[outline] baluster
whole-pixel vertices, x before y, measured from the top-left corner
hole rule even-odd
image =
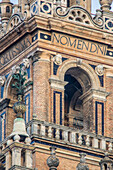
[[[76,133],[75,132],[71,132],[70,137],[70,142],[72,143],[76,143]]]
[[[93,139],[93,144],[91,145],[95,148],[98,148],[98,140],[95,136]]]
[[[38,132],[37,123],[36,125],[33,121],[31,128],[31,133],[33,134],[37,134]]]
[[[89,148],[90,144],[89,135],[87,135],[86,138],[86,146],[88,146]]]
[[[45,136],[45,125],[41,124],[40,134],[43,136]]]
[[[109,142],[108,149],[108,151],[112,151],[112,142]]]
[[[58,141],[60,138],[60,134],[59,129],[56,129],[55,137]]]
[[[102,139],[101,140],[100,145],[100,149],[106,150],[106,142],[104,138]]]
[[[49,126],[48,135],[49,138],[52,138],[52,128],[53,127]]]
[[[78,143],[81,145],[82,145],[82,135],[83,134],[79,133]]]
[[[68,131],[63,131],[63,138],[65,142],[68,142]]]

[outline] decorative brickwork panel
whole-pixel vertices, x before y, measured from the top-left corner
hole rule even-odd
[[[95,133],[99,135],[104,135],[104,103],[102,102],[97,102],[96,100],[95,105]]]
[[[105,135],[109,137],[113,137],[113,77],[111,76],[107,76],[106,79],[106,90],[110,93],[108,97],[107,98],[106,106],[105,121],[106,119],[105,124]]]
[[[93,132],[94,128],[94,105],[93,107],[94,103],[93,105],[93,99],[88,100],[87,102],[83,103],[83,117],[84,115],[83,121],[84,125],[84,129],[89,131],[92,132]]]
[[[53,106],[54,104],[53,109],[53,121],[54,123],[62,125],[62,92],[60,92],[54,91],[54,94],[53,101],[54,99]]]

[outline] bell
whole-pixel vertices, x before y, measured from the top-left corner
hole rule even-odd
[[[23,136],[24,137],[28,137],[28,135],[26,131],[25,124],[25,122],[23,118],[16,118],[14,121],[13,130],[10,136],[11,137],[12,137],[16,135]]]

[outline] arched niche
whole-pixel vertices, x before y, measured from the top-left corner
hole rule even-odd
[[[84,130],[92,132],[95,130],[95,124],[94,120],[95,114],[95,103],[94,105],[95,100],[97,100],[106,101],[106,97],[108,94],[105,90],[105,89],[100,86],[100,82],[98,76],[95,72],[93,68],[88,64],[84,62],[83,63],[81,59],[77,59],[73,60],[68,60],[63,63],[64,64],[60,66],[57,72],[57,74],[59,81],[63,82],[67,82],[67,83],[64,87],[64,124],[68,126],[74,126],[75,128],[77,127],[76,125],[78,122],[78,128],[80,129],[84,128]],[[74,91],[73,83],[74,83],[76,87]],[[69,93],[69,96],[67,96],[66,91],[67,90],[68,91],[67,93]],[[71,91],[69,91],[70,88]],[[71,82],[70,80],[71,78]]]
[[[88,75],[84,70],[79,67],[70,67],[65,73],[64,77],[64,81],[69,82],[65,85],[64,90],[64,111],[65,121],[65,125],[81,129],[83,128],[83,121],[84,117],[83,108],[83,99],[82,101],[81,96],[87,92],[91,87],[91,81]]]
[[[16,114],[13,110],[13,106],[16,101],[17,103],[17,100],[16,89],[12,88],[12,84],[14,83],[14,79],[12,78],[12,74],[10,73],[5,83],[4,90],[4,94],[3,98],[5,99],[6,98],[10,100],[8,107],[6,109],[6,137],[11,134],[11,133],[13,129],[13,122],[16,117]]]
[[[4,98],[9,98],[10,99],[10,103],[13,103],[17,101],[16,90],[12,88],[12,83],[13,85],[14,81],[12,77],[12,74],[10,73],[5,83],[4,92]]]
[[[83,63],[78,64],[79,62],[79,60],[69,60],[68,62],[68,60],[59,68],[58,73],[59,79],[62,81],[64,81],[64,77],[67,70],[74,67],[78,67],[85,71],[89,77],[92,85],[93,90],[94,89],[99,89],[100,85],[100,83],[98,77],[94,71],[92,67],[87,64],[82,62]]]

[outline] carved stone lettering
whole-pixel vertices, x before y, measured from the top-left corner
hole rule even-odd
[[[31,43],[28,37],[26,38],[15,45],[8,51],[4,53],[1,55],[0,56],[0,67],[4,66],[6,64],[11,60],[16,57],[16,56],[27,48],[31,45]]]
[[[90,53],[98,55],[106,55],[107,47],[106,45],[100,44],[90,41],[89,41],[75,37],[76,38],[69,36],[56,33],[53,33],[52,38],[52,43],[64,46],[68,48],[73,48],[73,49]]]

